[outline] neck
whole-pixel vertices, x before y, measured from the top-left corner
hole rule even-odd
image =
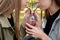
[[[55,14],[59,9],[59,8],[55,3],[54,1],[51,6],[51,7],[48,8],[48,10],[50,14],[51,15]]]

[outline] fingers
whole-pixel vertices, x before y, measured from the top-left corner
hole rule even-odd
[[[27,33],[31,35],[33,34],[33,32],[26,30]]]
[[[24,15],[24,19],[27,19],[29,17],[31,10],[29,9],[27,10],[26,11]]]
[[[28,9],[25,14],[23,21],[24,25],[25,25],[25,23],[28,27],[32,27],[30,26],[32,25],[28,24],[29,20],[29,17],[31,12],[29,11],[34,11],[29,9]],[[38,20],[36,22],[37,26],[40,26],[41,22],[40,18],[36,12],[35,10],[34,12],[35,18]],[[26,23],[27,23],[27,24],[26,24]]]
[[[33,15],[35,15],[37,20],[36,24],[38,25],[35,26],[40,27],[42,25],[40,16],[38,15],[36,11],[35,10],[35,14]]]
[[[33,30],[31,28],[25,27],[26,28],[26,32],[29,34],[33,34]]]
[[[25,30],[31,32],[33,30],[27,27],[24,27],[27,29]]]
[[[26,24],[28,27],[29,28],[33,29],[35,27],[27,23]]]
[[[27,14],[30,14],[31,12],[31,10],[29,9],[28,10],[27,9],[25,13]]]

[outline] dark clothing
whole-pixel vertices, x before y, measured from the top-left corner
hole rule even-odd
[[[23,40],[40,40],[42,39],[31,37],[33,36],[26,36],[26,38],[25,36]]]
[[[12,27],[14,27],[14,22],[12,14],[10,19],[8,18],[9,21]]]
[[[51,14],[48,19],[47,17],[47,22],[45,28],[44,27],[44,32],[48,35],[51,29],[53,23],[58,16],[60,11],[60,8],[55,14],[51,16]]]

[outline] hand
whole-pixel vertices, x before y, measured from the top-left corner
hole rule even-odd
[[[31,13],[32,12],[33,12],[37,20],[36,23],[36,27],[41,27],[41,18],[37,15],[36,11],[31,10],[33,9],[28,9],[24,15],[23,23],[22,23],[25,27],[25,24],[29,22],[29,17]]]
[[[26,29],[26,31],[28,34],[31,34],[33,37],[36,37],[36,38],[41,38],[45,40],[46,39],[47,40],[48,39],[48,36],[44,33],[41,28],[43,27],[41,26],[41,20],[40,17],[37,15],[36,11],[33,12],[34,12],[37,19],[37,21],[36,21],[36,26],[33,26],[28,23],[29,20],[28,20],[29,18],[28,18],[30,14],[30,9],[28,9],[25,14],[24,19],[23,19],[23,24]],[[28,25],[26,26],[26,25]],[[28,27],[27,27],[28,26]],[[31,29],[30,29],[31,28]]]
[[[24,18],[22,24],[22,25],[24,28],[27,21],[28,23],[28,18],[30,14],[30,9],[26,10],[26,11],[24,15]]]
[[[49,37],[44,33],[40,27],[37,27],[37,28],[27,23],[25,24],[29,27],[24,27],[26,28],[26,32],[32,36],[32,37],[39,38],[43,40],[48,40]],[[30,28],[31,28],[31,29],[30,30]]]

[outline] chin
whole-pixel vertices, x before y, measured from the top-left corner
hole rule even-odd
[[[49,6],[41,5],[39,6],[41,10],[45,10],[49,8],[51,6],[47,5]]]
[[[41,10],[45,10],[49,8],[47,7],[40,7]]]

